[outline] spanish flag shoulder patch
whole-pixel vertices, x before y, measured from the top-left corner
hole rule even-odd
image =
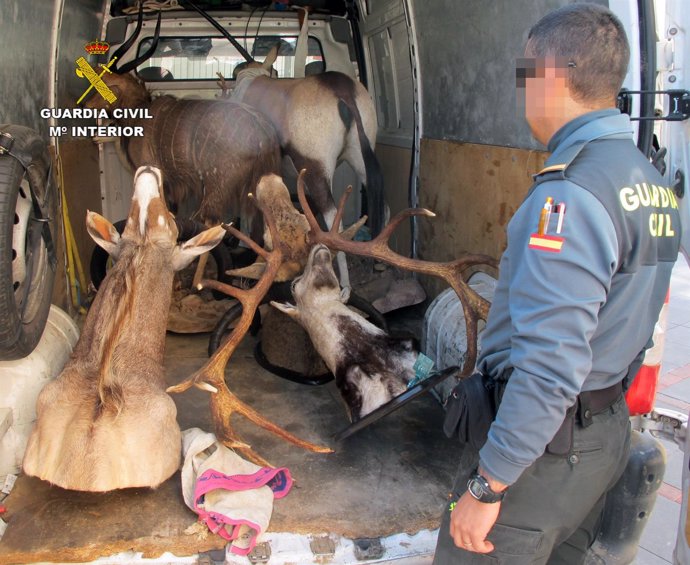
[[[546,234],[541,235],[537,233],[530,234],[528,248],[533,249],[550,252],[560,252],[564,243],[565,239],[564,237],[545,235]]]

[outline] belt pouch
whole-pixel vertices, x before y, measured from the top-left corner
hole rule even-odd
[[[562,424],[550,442],[546,447],[546,452],[553,455],[564,456],[570,453],[572,449],[573,441],[574,426],[577,409],[577,403],[571,407],[566,411],[566,415]]]
[[[477,451],[484,445],[492,422],[495,418],[495,411],[493,387],[493,381],[481,373],[477,372],[459,382],[452,391],[445,405],[446,413],[443,428],[447,438],[458,438],[461,444],[467,444]]]

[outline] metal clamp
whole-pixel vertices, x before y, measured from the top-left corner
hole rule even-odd
[[[335,549],[336,551],[335,542],[328,536],[319,536],[310,540],[310,548],[315,557],[319,558],[332,557],[335,555]]]
[[[360,561],[381,559],[385,553],[385,549],[380,538],[359,538],[353,540],[355,557]]]
[[[632,109],[632,94],[651,94],[655,95],[664,94],[669,96],[669,113],[665,116],[652,116],[630,117],[631,120],[638,121],[683,121],[690,118],[690,91],[682,89],[656,90],[632,90],[622,89],[619,93],[617,99],[617,107],[622,112],[631,115]]]
[[[632,418],[632,422],[634,429],[641,431],[648,431],[655,437],[662,437],[676,443],[682,448],[684,447],[687,430],[688,418],[685,414],[674,410],[662,408],[654,408],[650,413]]]

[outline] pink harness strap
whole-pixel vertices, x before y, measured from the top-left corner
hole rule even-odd
[[[208,469],[197,478],[194,494],[194,508],[200,518],[209,528],[214,533],[229,541],[236,540],[240,534],[240,525],[246,525],[256,532],[252,537],[247,549],[231,546],[231,551],[236,554],[243,555],[249,554],[256,544],[256,538],[261,531],[261,526],[246,519],[240,518],[233,518],[217,512],[207,510],[198,506],[203,503],[205,494],[211,491],[219,489],[230,491],[245,491],[267,486],[273,491],[274,498],[278,499],[287,495],[293,483],[289,470],[285,468],[261,468],[256,473],[249,475],[226,475],[213,469]],[[232,526],[231,534],[227,530],[226,525]]]

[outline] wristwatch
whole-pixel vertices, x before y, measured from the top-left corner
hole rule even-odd
[[[468,491],[472,497],[481,502],[486,503],[495,503],[503,500],[506,491],[496,492],[492,490],[486,478],[476,472],[470,477],[470,478],[467,484]]]

